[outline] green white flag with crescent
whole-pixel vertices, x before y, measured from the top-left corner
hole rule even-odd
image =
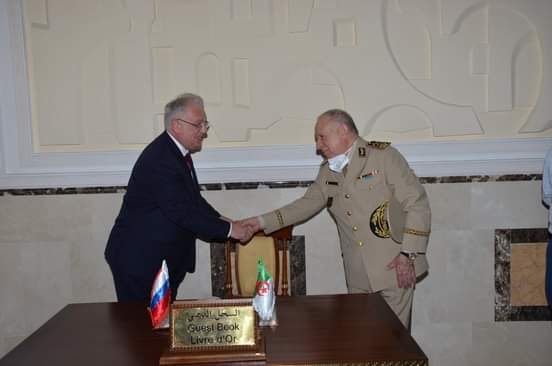
[[[266,268],[263,260],[259,257],[257,265],[258,272],[255,291],[255,295],[253,301],[253,307],[263,321],[267,321],[271,319],[273,313],[275,302],[274,286],[272,278]]]

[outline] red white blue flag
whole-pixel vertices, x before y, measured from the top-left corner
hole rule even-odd
[[[153,328],[156,329],[169,328],[169,309],[171,298],[171,290],[169,280],[169,274],[165,259],[162,264],[154,280],[150,297],[151,298],[149,310]]]

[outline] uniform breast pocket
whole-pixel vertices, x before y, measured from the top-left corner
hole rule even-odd
[[[336,195],[338,190],[338,186],[337,183],[332,182],[328,182],[326,186],[326,197],[327,195],[326,207],[328,208],[332,207],[332,206],[334,202],[334,198]]]
[[[368,172],[364,172],[355,180],[355,188],[361,190],[373,190],[383,185],[384,179],[383,175],[380,173]]]

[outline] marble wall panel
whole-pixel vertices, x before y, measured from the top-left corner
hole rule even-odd
[[[495,321],[529,321],[552,320],[552,312],[550,308],[542,303],[523,304],[519,305],[512,301],[516,296],[512,293],[517,291],[518,299],[523,290],[531,290],[535,292],[539,292],[542,298],[544,295],[544,272],[541,267],[540,273],[541,278],[533,279],[533,282],[528,282],[523,284],[524,288],[520,289],[512,286],[519,285],[511,280],[524,274],[513,272],[522,269],[512,265],[512,256],[514,247],[525,249],[528,243],[539,243],[544,246],[548,239],[548,231],[545,227],[541,229],[497,229],[495,232],[495,286],[496,290],[495,301]],[[526,251],[518,251],[517,255],[530,260],[531,258],[526,257],[532,253]],[[532,273],[533,277],[538,274]],[[540,266],[545,266],[542,262]],[[535,295],[532,300],[536,300]]]
[[[430,205],[432,213],[432,226],[440,229],[461,230],[470,228],[470,210],[471,204],[470,200],[471,192],[471,185],[467,184],[443,185],[445,184],[426,184],[425,187],[430,201]]]
[[[471,322],[442,322],[429,324],[420,328],[412,330],[412,335],[426,354],[431,366],[464,366],[468,365],[472,366],[470,360],[473,347],[472,332],[472,326]],[[495,365],[493,362],[487,365]]]
[[[540,177],[477,177],[438,178],[432,177],[422,178],[434,210],[428,256],[430,267],[429,275],[418,283],[414,299],[412,333],[435,366],[478,365],[549,365],[552,338],[550,320],[498,321],[494,320],[495,302],[495,273],[494,232],[497,224],[508,224],[507,229],[539,228],[545,230],[547,213],[540,203]],[[121,202],[124,186],[85,189],[4,190],[0,195],[0,355],[5,353],[68,302],[113,301],[115,297],[111,276],[103,258],[105,243]],[[306,293],[311,294],[342,293],[346,291],[337,233],[335,226],[328,214],[324,211],[297,227],[294,234],[305,238]],[[253,183],[204,185],[203,195],[223,214],[237,218],[250,216],[275,208],[302,195],[308,182]],[[208,298],[212,296],[210,257],[211,251],[208,243],[198,242],[197,272],[188,276],[179,289],[179,298]],[[519,243],[535,241],[535,236],[516,234],[512,237]],[[498,207],[509,212],[497,212],[498,217],[486,217]],[[486,209],[474,208],[475,204]]]
[[[537,181],[532,181],[527,183],[517,182],[502,182],[493,185],[493,190],[489,190],[487,186],[483,183],[475,183],[471,185],[470,220],[470,228],[512,228],[547,227],[547,212],[545,207],[541,203],[541,197],[540,190],[541,182]]]
[[[415,308],[413,316],[414,321],[421,324],[446,323],[450,322],[461,323],[476,321],[492,321],[494,314],[493,310],[494,298],[494,272],[492,267],[487,265],[495,260],[492,240],[493,232],[489,230],[432,230],[428,251],[428,258],[430,266],[429,275],[418,284],[415,296]]]
[[[213,297],[212,292],[212,286],[210,266],[211,266],[210,259],[210,244],[198,240],[196,248],[196,273],[187,274],[185,279],[179,287],[178,292],[178,299],[208,299]]]
[[[545,366],[549,365],[552,358],[552,347],[550,347],[552,336],[552,327],[550,322],[502,322],[498,323],[486,322],[474,322],[472,325],[472,347],[470,353],[470,361],[469,365],[474,366],[501,365],[528,365]]]
[[[2,337],[7,344],[21,337],[25,337],[32,333],[36,328],[47,320],[67,304],[73,301],[71,281],[71,265],[68,254],[71,250],[71,244],[67,242],[0,242],[0,314],[0,326],[2,330]]]
[[[546,256],[547,242],[539,243],[521,243],[511,246],[510,267],[510,277],[511,299],[510,301],[512,306],[546,306],[547,302],[545,291]]]

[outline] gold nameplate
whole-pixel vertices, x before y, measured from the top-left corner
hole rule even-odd
[[[251,346],[255,344],[255,331],[254,327],[255,313],[252,307],[248,306],[220,306],[191,307],[173,308],[172,327],[174,332],[171,347],[174,349],[191,349],[203,347]]]
[[[188,363],[215,362],[222,359],[235,361],[242,360],[262,360],[266,358],[263,342],[258,324],[257,315],[253,308],[251,299],[238,299],[234,300],[208,300],[176,301],[171,305],[170,316],[170,335],[169,350],[161,357],[160,365],[170,365]]]

